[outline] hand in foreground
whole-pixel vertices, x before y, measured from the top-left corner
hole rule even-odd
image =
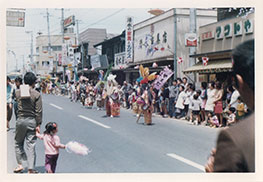
[[[36,128],[36,132],[39,133],[40,133],[40,126],[39,124]]]
[[[214,172],[214,158],[216,151],[216,150],[214,147],[211,151],[211,152],[206,165],[205,166],[205,171],[208,172]]]

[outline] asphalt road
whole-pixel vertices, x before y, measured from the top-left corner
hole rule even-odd
[[[65,144],[70,141],[76,141],[84,144],[93,151],[87,156],[82,156],[67,152],[61,148],[57,166],[57,173],[172,173],[183,172],[200,173],[204,172],[204,165],[212,147],[214,147],[219,129],[193,125],[185,121],[158,117],[157,115],[153,117],[153,125],[147,126],[142,124],[143,116],[140,120],[140,124],[136,124],[136,116],[129,110],[121,109],[120,117],[112,118],[103,117],[106,111],[98,111],[95,107],[89,110],[78,103],[71,103],[68,98],[61,96],[43,95],[43,104],[44,110],[43,123],[41,127],[43,133],[45,124],[50,121],[55,121],[58,125],[58,132],[61,142]],[[16,166],[16,162],[14,150],[14,131],[15,121],[13,116],[10,125],[12,129],[8,133],[8,148],[8,164],[7,169],[10,174]],[[44,160],[45,158],[43,142],[38,139],[36,148],[37,158],[36,167],[39,172],[44,173]]]

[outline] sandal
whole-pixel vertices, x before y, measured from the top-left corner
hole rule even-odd
[[[37,170],[28,170],[28,173],[36,174],[39,173]]]
[[[14,170],[13,172],[16,173],[20,173],[25,169],[23,167],[17,166]]]

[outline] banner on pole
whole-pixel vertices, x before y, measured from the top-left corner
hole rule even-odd
[[[161,88],[165,83],[165,82],[175,73],[171,70],[166,66],[164,69],[165,70],[162,70],[157,78],[154,82],[153,84],[155,89],[156,88],[157,90],[161,89]]]

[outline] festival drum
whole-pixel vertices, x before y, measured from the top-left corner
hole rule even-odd
[[[120,114],[120,104],[117,102],[113,102],[111,105],[111,115],[114,116],[119,116]]]

